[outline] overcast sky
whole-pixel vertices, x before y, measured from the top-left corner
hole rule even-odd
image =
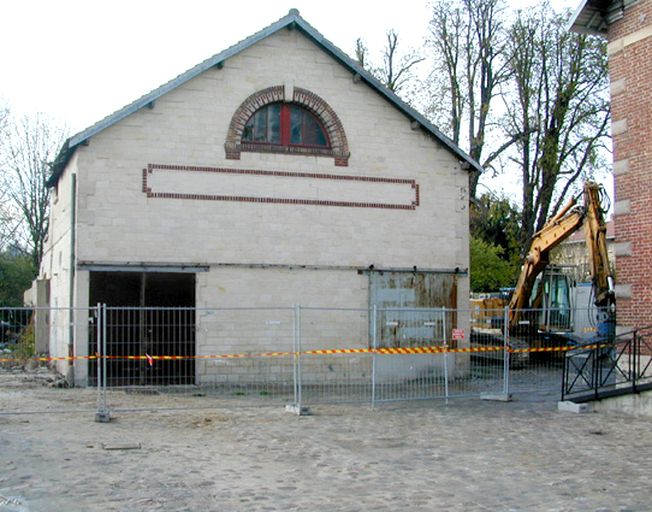
[[[277,20],[295,6],[304,18],[341,49],[352,55],[356,37],[363,37],[373,54],[382,47],[386,30],[395,28],[406,45],[419,46],[425,35],[429,18],[428,0],[402,0],[397,2],[337,0],[322,2],[311,0],[251,0],[238,2],[214,0],[120,0],[103,1],[81,0],[0,0],[0,17],[3,21],[0,33],[0,99],[17,113],[44,112],[66,123],[74,134],[205,59]],[[555,9],[575,8],[580,0],[553,0]],[[511,4],[519,7],[534,4],[535,0],[515,2]]]

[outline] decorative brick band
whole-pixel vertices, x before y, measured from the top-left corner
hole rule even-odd
[[[148,198],[182,199],[283,204],[349,207],[358,208],[372,208],[402,210],[415,210],[420,201],[419,186],[415,180],[409,179],[359,176],[298,172],[203,167],[161,164],[148,164],[147,168],[143,169],[142,178],[142,189]],[[172,171],[192,173],[211,173],[227,175],[236,175],[255,176],[265,178],[295,178],[310,180],[321,180],[339,182],[344,181],[361,183],[406,186],[412,191],[410,200],[405,202],[352,201],[348,200],[319,199],[292,197],[282,197],[242,195],[229,195],[159,190],[152,184],[154,171]],[[402,195],[407,197],[406,192],[402,191]]]
[[[257,110],[269,104],[288,100],[285,96],[285,87],[281,85],[267,88],[257,92],[248,97],[238,108],[232,118],[227,134],[225,145],[226,159],[240,159],[241,152],[279,153],[300,154],[306,155],[332,157],[336,166],[348,166],[348,161],[350,154],[347,138],[342,124],[338,116],[328,103],[313,92],[297,87],[292,88],[292,102],[297,104],[308,110],[318,117],[327,133],[331,144],[331,148],[316,148],[304,146],[285,146],[269,144],[254,144],[242,142],[242,136],[246,123]]]

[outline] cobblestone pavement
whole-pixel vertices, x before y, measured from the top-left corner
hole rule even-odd
[[[117,413],[111,424],[94,423],[92,411],[61,414],[0,415],[0,511],[323,511],[652,511],[650,480],[652,465],[652,436],[649,420],[605,414],[559,413],[553,401],[484,402],[467,399],[449,402],[433,401],[384,405],[373,411],[367,406],[317,406],[311,416],[295,417],[278,407],[240,408],[216,403],[214,409],[126,413]],[[11,389],[0,386],[0,400],[18,400],[26,408],[34,408],[46,400],[49,408],[71,408],[80,401],[80,390]]]

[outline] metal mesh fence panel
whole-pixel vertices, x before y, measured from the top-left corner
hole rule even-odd
[[[244,401],[252,405],[263,402],[283,403],[294,400],[294,351],[295,329],[294,309],[290,308],[261,309],[129,308],[106,308],[106,390],[111,408],[150,407],[160,404],[167,406],[192,406],[191,402],[173,402],[174,398],[193,396]],[[166,400],[156,400],[148,397],[166,394]]]
[[[444,309],[423,309],[387,308],[377,310],[377,345],[378,353],[375,357],[376,361],[375,396],[376,401],[390,401],[412,399],[423,399],[443,397],[447,395],[448,359],[449,355],[443,352],[450,337],[451,318]]]
[[[379,309],[378,325],[379,335],[379,352],[376,365],[376,395],[379,400],[393,400],[443,398],[479,395],[483,393],[500,393],[504,385],[504,340],[499,331],[491,335],[478,333],[472,319],[469,311],[445,309],[403,309]],[[390,350],[388,354],[383,353],[384,348]]]
[[[300,356],[298,364],[302,404],[349,402],[369,402],[372,398],[372,376],[374,355],[370,352],[371,344],[371,330],[374,323],[368,309],[337,309],[307,308],[301,307],[298,338],[300,343]]]
[[[95,308],[30,307],[16,308],[1,307],[0,315],[0,413],[35,412],[66,412],[82,410],[93,410],[96,404],[94,390],[86,389],[70,389],[74,386],[85,387],[89,364],[95,357],[87,352],[89,336],[94,330]],[[68,400],[51,401],[53,395],[60,399],[62,394],[70,395]],[[62,408],[61,403],[67,404]]]
[[[572,310],[567,308],[549,309],[532,309],[517,311],[510,311],[510,315],[517,315],[518,322],[513,322],[509,335],[510,352],[509,390],[517,395],[533,397],[540,395],[556,396],[559,394],[565,359],[567,355],[579,341],[572,329]]]
[[[504,388],[504,338],[500,329],[493,336],[473,337],[474,331],[464,327],[470,311],[417,308],[376,308],[360,310],[301,308],[300,337],[301,351],[300,368],[302,404],[325,402],[373,402],[441,398],[460,396],[477,396],[483,393],[501,393]]]
[[[0,310],[0,354],[12,355],[18,348],[21,341],[26,341],[26,336],[33,335],[33,321],[36,311],[32,308],[18,308],[2,307]]]
[[[480,313],[474,309],[469,312],[458,312],[464,316],[468,315],[470,322],[469,335],[463,339],[463,345],[455,347],[463,352],[455,353],[456,377],[451,383],[451,396],[476,396],[484,394],[496,394],[507,393],[507,382],[506,367],[509,357],[505,340],[505,309],[485,309]],[[468,354],[462,351],[469,349]]]

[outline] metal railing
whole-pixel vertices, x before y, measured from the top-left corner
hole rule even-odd
[[[647,327],[622,334],[612,339],[597,339],[592,342],[578,346],[565,357],[562,384],[562,400],[586,401],[635,392],[652,387],[652,327]]]
[[[22,338],[27,334],[27,330],[31,324],[35,312],[33,308],[0,308],[0,350],[8,352],[19,344]]]

